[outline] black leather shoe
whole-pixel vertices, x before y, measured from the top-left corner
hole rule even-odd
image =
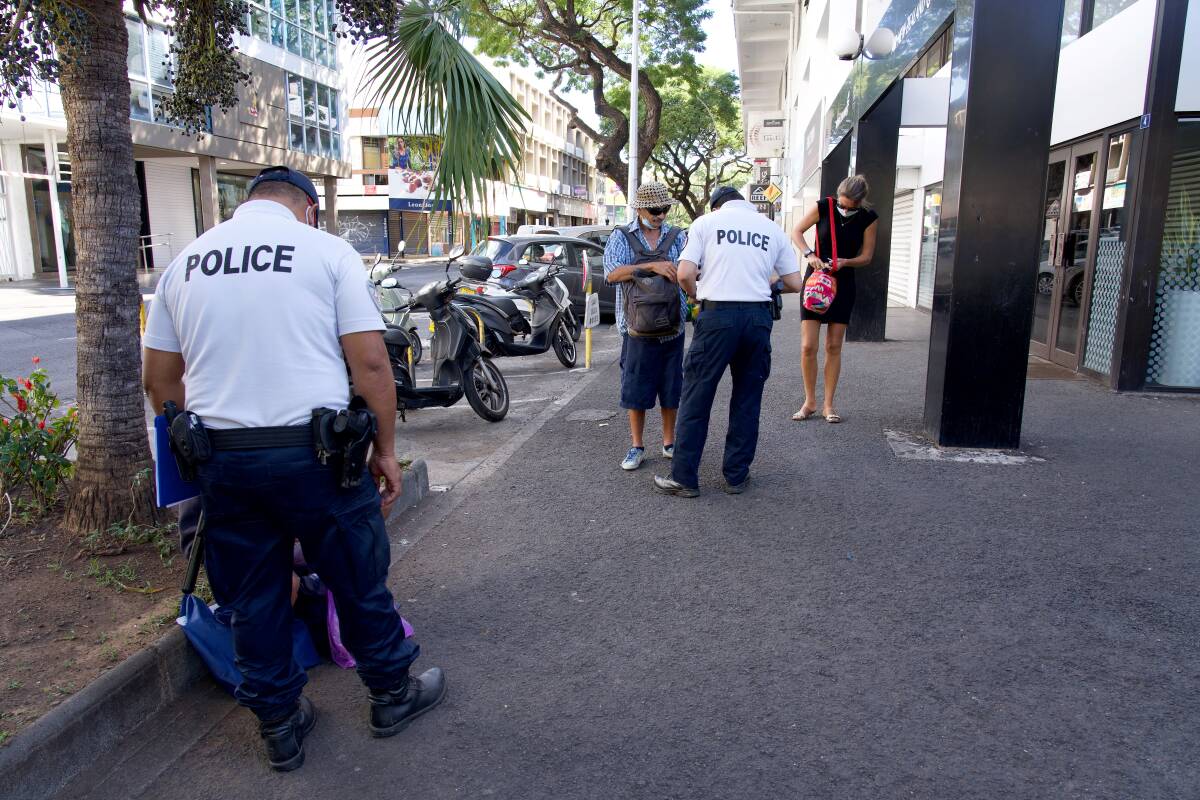
[[[732,484],[726,481],[723,487],[723,489],[726,493],[731,495],[740,494],[746,491],[750,482],[750,476],[748,475],[740,484]]]
[[[260,734],[265,741],[268,760],[272,769],[283,772],[295,770],[304,764],[303,740],[312,730],[316,722],[316,710],[306,697],[300,696],[298,703],[298,708],[290,715],[284,719],[272,722],[260,722]]]
[[[434,666],[416,678],[409,676],[396,688],[382,692],[371,692],[369,696],[371,705],[370,729],[372,736],[379,738],[389,737],[400,733],[415,719],[435,707],[444,699],[446,692],[446,682],[443,671]]]
[[[688,487],[668,477],[654,475],[654,487],[656,491],[666,495],[687,498],[694,498],[699,496],[698,489]]]

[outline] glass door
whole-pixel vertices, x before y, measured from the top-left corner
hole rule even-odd
[[[1064,222],[1056,272],[1056,284],[1053,296],[1055,328],[1051,345],[1051,360],[1072,369],[1077,368],[1083,332],[1085,286],[1090,285],[1090,268],[1094,261],[1094,224],[1098,215],[1098,193],[1103,184],[1100,174],[1100,142],[1094,141],[1072,148],[1069,184],[1066,190],[1064,212],[1060,219]]]
[[[1056,268],[1058,258],[1059,238],[1063,201],[1063,191],[1066,181],[1067,162],[1070,154],[1069,149],[1051,154],[1047,175],[1047,181],[1044,203],[1043,237],[1036,281],[1030,352],[1042,358],[1049,358],[1050,351],[1049,347],[1053,306],[1052,300],[1057,283]]]

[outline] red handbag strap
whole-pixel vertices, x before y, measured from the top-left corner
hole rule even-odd
[[[834,202],[833,196],[831,196],[827,198],[829,209],[829,227],[831,240],[832,254],[832,259],[831,264],[832,270],[836,272],[838,268],[838,262],[836,238],[836,228]]]

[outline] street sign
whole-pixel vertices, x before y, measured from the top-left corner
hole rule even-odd
[[[769,183],[762,192],[767,202],[773,203],[779,199],[783,194],[782,190],[773,183]]]
[[[599,294],[593,293],[586,294],[585,309],[584,327],[588,329],[598,327],[600,320]]]
[[[764,160],[755,160],[755,182],[761,184],[765,184],[770,182],[770,164]]]

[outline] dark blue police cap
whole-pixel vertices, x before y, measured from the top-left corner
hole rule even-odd
[[[713,192],[710,199],[710,210],[714,210],[721,204],[729,200],[735,199],[744,200],[743,195],[733,186],[726,185],[716,188]]]
[[[314,204],[318,204],[319,200],[315,186],[311,180],[302,173],[282,165],[265,168],[257,175],[248,187],[251,194],[257,186],[264,182],[275,181],[291,184],[305,193]]]

